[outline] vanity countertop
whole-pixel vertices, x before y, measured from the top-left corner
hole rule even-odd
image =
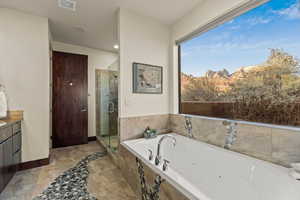
[[[0,124],[0,129],[4,128],[13,124],[18,123],[16,122],[20,122],[23,120],[21,119],[2,119],[4,120],[0,120],[1,122],[5,122],[5,124],[1,125]]]

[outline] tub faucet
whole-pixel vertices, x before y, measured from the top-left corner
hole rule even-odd
[[[169,135],[165,135],[161,137],[158,143],[157,150],[157,154],[155,158],[155,165],[159,165],[161,161],[161,155],[160,151],[162,142],[166,139],[168,138],[172,139],[173,146],[175,147],[176,143],[176,138],[173,136]]]
[[[225,127],[226,125],[227,132],[225,142],[224,148],[226,149],[230,149],[230,148],[234,143],[236,141],[237,135],[237,131],[236,129],[237,123],[233,121],[227,120],[225,120],[222,122]]]
[[[187,116],[185,116],[185,129],[186,129],[188,133],[188,137],[193,138],[194,138],[192,131],[192,126],[191,117]]]

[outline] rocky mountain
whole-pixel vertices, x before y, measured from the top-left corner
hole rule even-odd
[[[216,90],[221,91],[221,92],[228,91],[230,88],[230,84],[231,84],[236,81],[245,77],[247,73],[254,70],[258,70],[259,66],[248,66],[246,67],[242,67],[236,70],[234,73],[230,74],[228,70],[224,69],[218,71],[208,70],[205,74],[205,75],[201,77],[197,77],[190,75],[183,74],[181,82],[183,89],[193,80],[197,80],[204,79],[210,83],[215,86]]]
[[[209,70],[205,73],[205,77],[210,78],[225,78],[225,79],[230,77],[230,76],[229,72],[225,69],[218,71]]]

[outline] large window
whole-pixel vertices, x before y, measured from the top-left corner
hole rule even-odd
[[[180,112],[183,113],[243,120],[286,125],[300,126],[300,72],[299,68],[300,48],[300,0],[272,0],[266,3],[192,39],[180,44],[180,69],[181,73],[180,94]]]

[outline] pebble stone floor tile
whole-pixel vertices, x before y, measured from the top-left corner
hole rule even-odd
[[[72,173],[82,171],[78,179],[84,182],[72,183],[78,190],[85,193],[81,195],[74,193],[78,196],[71,198],[69,194],[68,198],[58,197],[63,200],[73,199],[92,200],[136,200],[138,199],[128,184],[122,176],[121,172],[116,167],[108,156],[102,156],[102,153],[95,154],[95,152],[102,152],[105,150],[96,142],[92,142],[88,144],[63,148],[53,149],[51,153],[51,161],[50,165],[28,170],[18,172],[11,181],[0,196],[0,200],[38,200],[43,199],[40,195],[46,192],[49,192],[52,184],[56,178],[61,184],[65,180],[62,175],[69,176],[71,171]],[[89,172],[87,180],[87,191],[85,188],[85,178],[87,174],[87,169]],[[87,168],[83,167],[87,164]],[[62,174],[65,172],[69,172],[66,174]]]

